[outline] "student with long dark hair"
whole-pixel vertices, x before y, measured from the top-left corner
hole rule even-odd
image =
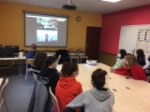
[[[136,49],[136,54],[137,58],[136,56],[137,62],[137,63],[143,67],[146,63],[145,60],[145,55],[143,50],[142,49],[138,49],[137,51]]]
[[[67,62],[63,64],[61,71],[61,76],[57,84],[56,91],[56,96],[60,107],[60,111],[62,112],[67,104],[71,102],[74,98],[82,92],[82,88],[81,84],[77,81],[76,81],[75,77],[79,74],[79,68],[77,64],[75,63],[74,63]]]
[[[115,64],[111,69],[112,73],[115,69],[121,68],[123,66],[124,62],[124,58],[126,54],[127,54],[125,49],[120,49],[118,55],[117,54],[117,59]]]
[[[72,101],[67,105],[63,112],[75,112],[75,109],[79,107],[83,107],[84,108],[84,112],[112,112],[112,108],[114,103],[114,96],[112,92],[108,89],[104,87],[106,78],[105,77],[107,73],[105,70],[100,69],[96,69],[92,74],[91,78],[92,80],[91,79],[92,83],[91,81],[93,87],[92,89],[82,93],[79,95]]]
[[[44,67],[47,56],[48,55],[44,52],[37,52],[34,58],[33,64],[31,64],[31,72],[35,74],[35,75],[39,75],[41,71]]]
[[[43,69],[40,74],[39,79],[47,88],[51,87],[54,94],[55,94],[55,90],[57,83],[59,79],[59,73],[56,68],[57,62],[57,61],[56,57],[52,56],[48,56],[50,57],[47,57],[44,68]]]

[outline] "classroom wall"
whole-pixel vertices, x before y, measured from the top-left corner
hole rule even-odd
[[[100,41],[100,45],[99,50],[108,53],[113,54],[117,54],[118,50],[119,43],[120,31],[122,25],[133,25],[146,24],[150,24],[150,5],[146,6],[135,8],[130,9],[117,12],[106,14],[102,16],[102,28]],[[127,44],[128,46],[128,43]]]
[[[24,44],[24,15],[23,10],[33,11],[40,12],[48,13],[65,15],[69,15],[68,30],[68,39],[67,48],[74,48],[76,49],[81,48],[85,48],[86,34],[86,27],[88,26],[101,27],[101,24],[102,18],[101,14],[92,13],[75,11],[71,11],[60,9],[56,9],[44,7],[40,7],[28,5],[15,4],[11,3],[0,3],[0,44],[4,45],[2,46],[9,45],[19,45],[20,47],[20,49],[25,49],[25,50],[29,49],[29,47],[25,47]],[[42,48],[38,48],[38,50],[55,50],[59,48],[50,48],[46,47],[44,48],[40,47]],[[76,17],[79,16],[82,18],[81,22],[76,22]]]

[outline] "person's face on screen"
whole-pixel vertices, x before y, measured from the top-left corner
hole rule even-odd
[[[45,34],[45,38],[48,38],[48,34]]]

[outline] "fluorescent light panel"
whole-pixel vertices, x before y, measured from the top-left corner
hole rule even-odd
[[[109,2],[113,2],[113,3],[121,1],[122,0],[101,0],[104,1]]]

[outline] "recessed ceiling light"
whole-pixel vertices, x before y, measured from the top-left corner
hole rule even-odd
[[[122,0],[101,0],[104,1],[109,2],[113,2],[113,3],[121,1]]]

